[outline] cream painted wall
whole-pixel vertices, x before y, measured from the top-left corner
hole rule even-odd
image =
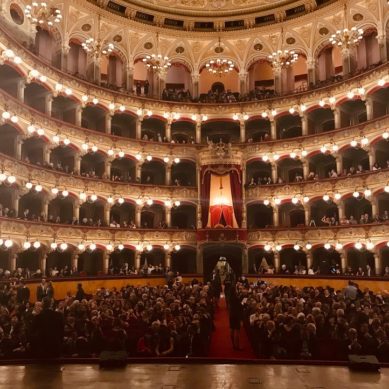
[[[200,74],[199,89],[200,94],[203,93],[207,93],[211,88],[212,84],[216,82],[220,82],[224,84],[225,90],[229,89],[233,92],[239,92],[239,78],[238,73],[234,70],[228,73],[221,76],[215,75],[204,69]]]
[[[188,89],[190,87],[191,81],[191,77],[189,72],[183,65],[179,64],[175,64],[173,63],[169,70],[168,70],[166,78],[166,83],[169,84],[169,83],[174,84],[183,84],[185,85],[184,89]]]

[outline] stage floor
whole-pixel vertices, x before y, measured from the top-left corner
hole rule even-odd
[[[389,369],[382,369],[381,374],[352,372],[346,367],[267,365],[175,365],[153,364],[135,364],[119,370],[101,370],[97,365],[66,365],[58,367],[33,365],[21,366],[0,366],[0,388],[57,389],[65,388],[78,389],[116,389],[127,388],[141,389],[145,388],[160,389],[180,389],[184,388],[203,389],[256,389],[271,388],[282,389],[286,388],[297,389],[362,389],[389,388]]]

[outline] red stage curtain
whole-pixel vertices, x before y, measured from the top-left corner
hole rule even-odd
[[[226,226],[233,228],[233,208],[232,206],[224,205],[215,205],[210,207],[211,222],[211,226],[212,228],[216,226],[221,224],[221,220],[222,216],[223,215]]]

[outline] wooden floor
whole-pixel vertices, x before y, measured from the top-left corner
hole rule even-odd
[[[33,389],[60,388],[83,389],[115,389],[128,388],[141,389],[145,388],[160,389],[179,389],[183,388],[204,389],[243,389],[247,388],[254,389],[282,389],[286,388],[297,389],[364,389],[389,388],[389,369],[382,369],[381,374],[352,372],[348,368],[338,367],[310,366],[256,365],[171,365],[154,364],[143,365],[138,364],[117,370],[101,370],[97,365],[83,365],[45,366],[32,365],[24,366],[0,366],[0,389],[15,389],[24,388]]]

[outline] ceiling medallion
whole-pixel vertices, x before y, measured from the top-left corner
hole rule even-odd
[[[149,49],[153,48],[153,44],[151,42],[147,42],[144,44],[144,48],[148,50],[151,50]]]
[[[353,20],[355,21],[359,21],[363,20],[364,16],[362,14],[358,13],[357,13],[353,15]]]
[[[159,35],[157,32],[156,37],[156,53],[150,55],[146,55],[142,60],[145,64],[147,67],[149,71],[155,72],[162,75],[166,74],[167,70],[171,67],[170,57],[162,55],[159,51]],[[145,47],[147,43],[150,43],[152,48],[152,44],[149,42],[145,43]]]
[[[231,71],[235,68],[234,62],[232,60],[228,60],[224,58],[218,57],[217,58],[213,58],[206,63],[205,66],[207,70],[211,73],[216,74],[220,76],[223,74],[228,73]],[[218,46],[214,49],[215,53],[222,53],[224,50],[221,45],[220,36],[218,40]]]
[[[31,23],[36,25],[43,26],[45,25],[51,27],[56,23],[60,23],[62,19],[62,15],[60,10],[52,5],[52,0],[45,2],[40,2],[32,1],[31,4],[25,6],[24,13],[27,18],[30,19]]]
[[[325,27],[323,27],[319,29],[319,34],[323,36],[327,35],[329,32],[329,30]]]
[[[85,24],[83,25],[82,26],[82,30],[86,32],[91,30],[91,25],[89,24]]]
[[[295,38],[291,37],[290,37],[286,39],[286,43],[290,45],[295,43],[296,42]]]
[[[177,47],[175,51],[176,51],[177,54],[181,54],[185,51],[184,47],[180,46],[178,47]]]
[[[258,43],[253,46],[254,50],[259,51],[261,51],[263,49],[263,45],[260,43]]]
[[[113,41],[118,43],[122,41],[122,36],[120,35],[116,35],[113,37]]]
[[[344,6],[344,13],[343,17],[344,25],[343,29],[336,31],[336,33],[331,35],[330,39],[330,43],[343,49],[348,49],[359,45],[359,43],[363,38],[364,31],[355,27],[349,29],[347,23],[347,3]]]

